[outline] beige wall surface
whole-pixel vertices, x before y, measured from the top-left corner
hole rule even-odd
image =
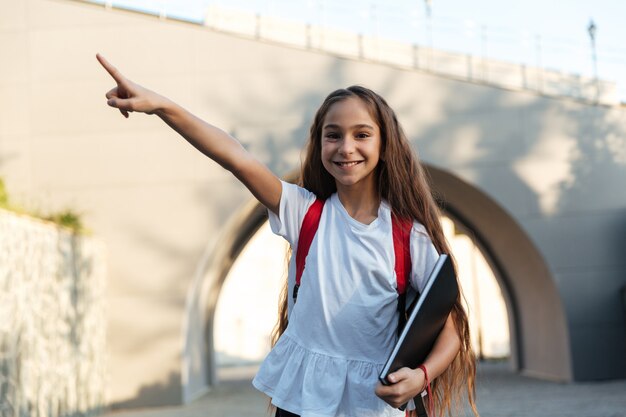
[[[280,176],[296,169],[312,114],[328,92],[352,84],[364,84],[380,92],[391,103],[423,160],[485,194],[527,239],[521,247],[531,246],[546,278],[539,283],[555,293],[551,308],[526,302],[516,308],[530,312],[530,322],[549,322],[521,344],[530,350],[520,363],[523,370],[559,379],[599,379],[626,376],[624,325],[618,293],[626,275],[626,259],[619,254],[626,241],[626,113],[622,107],[604,107],[452,80],[422,72],[405,70],[218,33],[203,27],[71,1],[52,0],[0,1],[0,172],[13,199],[25,205],[53,209],[70,207],[84,214],[85,222],[108,246],[108,337],[110,372],[110,402],[118,407],[177,403],[200,394],[207,381],[207,364],[198,359],[211,306],[206,288],[212,287],[211,260],[250,196],[230,175],[205,158],[154,117],[133,114],[128,121],[106,106],[104,93],[114,85],[95,60],[95,52],[102,53],[129,77],[170,97],[198,115],[235,135],[243,144]],[[564,345],[550,346],[556,328]],[[592,354],[606,359],[586,363]],[[519,314],[523,336],[526,316]]]

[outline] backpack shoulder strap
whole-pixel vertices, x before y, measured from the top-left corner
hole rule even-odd
[[[395,269],[397,284],[397,292],[401,295],[406,293],[407,285],[411,272],[410,236],[412,225],[412,221],[409,219],[401,219],[394,215],[392,215],[392,230],[395,260]]]
[[[410,281],[411,267],[410,240],[410,234],[413,222],[409,219],[402,219],[392,214],[392,232],[395,260],[395,271],[397,284],[398,300],[398,310],[399,318],[397,331],[399,337],[407,321],[407,285]]]
[[[319,226],[319,224],[325,201],[318,198],[314,202],[309,208],[303,220],[301,227],[296,254],[296,282],[293,293],[294,302],[297,298],[297,294],[300,286],[301,279],[304,269],[307,256],[313,239]]]
[[[412,221],[405,219],[401,219],[394,215],[392,217],[392,231],[395,259],[395,265],[394,269],[396,274],[397,288],[398,293],[404,297],[411,271],[410,238],[410,233],[412,226]],[[318,228],[325,201],[317,198],[314,203],[310,206],[302,222],[296,254],[296,281],[293,293],[294,300],[296,299],[310,246]]]

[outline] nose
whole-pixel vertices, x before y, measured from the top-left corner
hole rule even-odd
[[[339,153],[343,155],[349,155],[353,153],[355,148],[355,142],[352,138],[348,137],[345,137],[342,141],[341,145],[339,149]]]

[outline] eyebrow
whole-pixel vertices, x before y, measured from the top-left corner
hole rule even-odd
[[[373,130],[374,130],[373,126],[366,124],[357,124],[350,127],[353,129],[358,129],[367,128]],[[341,130],[341,126],[340,126],[336,124],[328,124],[323,127],[323,129],[337,129]]]

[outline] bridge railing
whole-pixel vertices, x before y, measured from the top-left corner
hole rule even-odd
[[[591,63],[586,46],[570,39],[550,39],[526,33],[516,33],[506,28],[489,28],[467,21],[462,22],[446,18],[426,18],[387,3],[383,7],[372,2],[371,7],[357,10],[347,4],[324,1],[303,4],[280,0],[235,0],[224,2],[217,0],[201,0],[191,3],[164,0],[157,2],[130,0],[77,0],[102,5],[107,9],[118,8],[155,15],[161,19],[174,19],[204,25],[212,29],[292,46],[322,51],[342,57],[378,62],[405,68],[429,72],[456,79],[485,84],[503,88],[531,91],[542,95],[569,98],[586,102],[617,106],[626,99],[626,87],[598,76],[597,68],[594,76],[581,75]],[[623,51],[605,48],[599,56],[602,60],[603,74],[612,74],[618,79],[626,70],[626,62]],[[389,38],[390,28],[397,33],[415,33],[416,43]],[[359,22],[361,35],[352,30],[345,30],[347,19]],[[550,69],[572,67],[574,72]],[[249,12],[250,9],[265,11],[261,13]],[[499,50],[490,56],[489,49]]]
[[[455,79],[481,83],[509,89],[529,90],[543,95],[572,98],[584,101],[613,105],[619,103],[618,91],[615,83],[591,77],[535,67],[477,56],[435,49],[420,45],[333,29],[224,7],[210,5],[204,24],[211,29],[247,36],[261,40],[277,42],[292,46],[328,52],[342,57],[384,63],[404,68],[420,70],[442,75]]]

